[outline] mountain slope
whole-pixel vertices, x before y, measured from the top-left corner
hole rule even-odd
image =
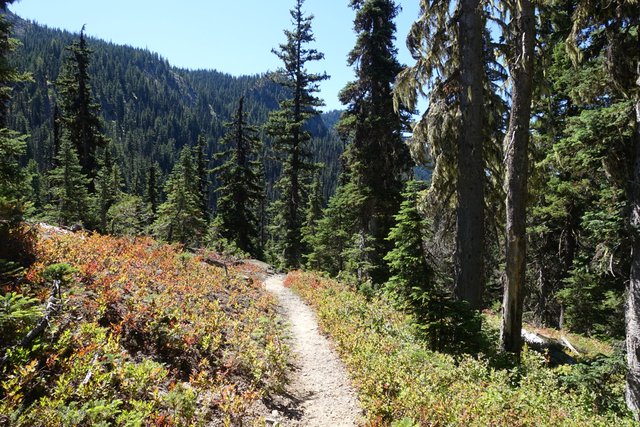
[[[114,142],[128,191],[142,194],[146,179],[146,171],[153,162],[158,162],[164,175],[170,171],[182,146],[194,144],[199,133],[207,137],[209,155],[218,151],[218,141],[241,96],[245,95],[245,106],[253,123],[260,125],[266,121],[268,115],[287,94],[284,90],[270,81],[267,75],[233,76],[212,70],[186,70],[171,66],[167,60],[147,50],[114,44],[89,38],[89,45],[93,52],[90,69],[94,97],[101,106],[107,134]],[[66,31],[55,30],[23,20],[13,14],[15,36],[24,44],[13,57],[18,70],[32,72],[34,82],[18,87],[11,108],[10,127],[29,134],[29,156],[35,158],[43,171],[51,166],[54,148],[54,128],[53,121],[57,96],[55,86],[65,55],[65,47],[72,43],[77,36]],[[316,160],[327,164],[324,180],[327,187],[332,189],[341,148],[337,138],[320,118],[308,125],[317,138],[313,143]],[[275,165],[267,162],[267,181],[272,182],[277,172]]]

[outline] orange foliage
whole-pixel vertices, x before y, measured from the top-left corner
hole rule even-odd
[[[246,279],[243,272],[230,269],[228,278],[223,269],[206,264],[199,256],[181,253],[179,247],[160,244],[149,238],[120,238],[83,233],[49,233],[37,242],[38,260],[24,273],[28,289],[46,299],[48,286],[43,276],[46,265],[66,262],[76,269],[72,281],[63,287],[63,310],[57,314],[45,351],[30,355],[50,371],[46,380],[52,390],[50,395],[34,402],[29,423],[44,416],[54,403],[62,406],[86,399],[122,400],[119,415],[135,409],[131,406],[132,393],[123,386],[135,387],[135,378],[127,379],[145,359],[159,364],[166,374],[157,376],[144,393],[134,392],[136,398],[150,401],[152,410],[144,416],[149,425],[190,425],[192,417],[203,419],[236,419],[245,415],[228,411],[246,411],[250,403],[270,389],[280,387],[284,379],[287,349],[283,342],[281,326],[276,322],[275,303],[258,282]],[[99,365],[100,372],[121,378],[120,382],[107,381],[99,387],[95,384],[91,396],[79,396],[83,388],[77,385],[101,380],[93,365]],[[166,401],[187,401],[194,392],[198,410],[192,414],[182,402],[174,409]],[[20,395],[34,394],[36,386],[26,384]],[[71,385],[64,392],[59,385],[61,377]],[[0,412],[20,409],[0,405]],[[8,384],[0,384],[0,399],[4,388],[7,394]],[[190,384],[184,387],[171,387],[177,384]],[[170,396],[182,392],[180,399]],[[108,423],[115,423],[116,418],[108,418]],[[3,381],[12,375],[0,375]]]

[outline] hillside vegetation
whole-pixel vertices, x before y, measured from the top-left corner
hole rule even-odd
[[[230,269],[228,278],[223,269],[207,265],[201,257],[179,252],[179,248],[157,243],[149,238],[123,239],[83,233],[76,234],[50,230],[40,233],[37,243],[38,259],[17,283],[4,283],[0,306],[1,345],[6,358],[0,374],[0,425],[24,426],[99,425],[154,425],[158,426],[219,424],[238,425],[252,403],[270,391],[276,390],[283,384],[288,351],[282,340],[282,331],[276,320],[273,301],[261,288],[259,282],[246,278],[241,271]],[[46,301],[54,302],[56,310],[50,310],[48,327],[28,346],[20,346],[20,340],[39,323]],[[61,283],[60,298],[52,294],[52,283]]]
[[[624,386],[623,370],[615,368],[612,360],[606,369],[602,355],[591,360],[591,369],[585,369],[585,363],[549,369],[543,355],[532,351],[524,351],[521,365],[514,367],[501,360],[489,349],[475,356],[456,356],[429,350],[416,332],[416,326],[407,315],[391,308],[390,302],[380,297],[369,298],[341,283],[311,273],[293,272],[284,281],[316,309],[321,327],[335,340],[351,375],[366,413],[368,425],[427,426],[634,426],[634,421],[626,411],[623,394]],[[497,331],[485,331],[489,336]]]

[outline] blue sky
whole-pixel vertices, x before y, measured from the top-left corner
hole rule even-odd
[[[276,69],[281,64],[271,50],[284,40],[283,29],[291,28],[289,11],[293,6],[294,0],[183,0],[179,2],[164,0],[21,0],[9,8],[20,16],[48,26],[77,32],[85,24],[88,35],[116,43],[146,48],[163,56],[174,66],[195,69],[214,69],[235,75],[254,74]],[[354,12],[348,6],[349,0],[306,0],[304,10],[315,16],[313,28],[316,39],[315,47],[325,54],[325,60],[309,67],[313,71],[326,71],[332,78],[321,86],[322,94],[328,109],[342,108],[336,94],[348,81],[353,79],[353,70],[346,66],[346,56],[356,42],[352,27]],[[418,0],[396,0],[403,9],[397,19],[397,44],[400,62],[408,63],[412,61],[405,47],[405,38],[411,24],[418,15]]]

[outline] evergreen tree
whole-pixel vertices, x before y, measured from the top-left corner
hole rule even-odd
[[[45,209],[45,214],[59,224],[66,226],[80,224],[84,225],[91,220],[88,214],[91,203],[87,188],[89,179],[83,174],[75,148],[68,137],[64,136],[61,141],[61,145],[55,159],[56,167],[49,172],[50,190],[50,203]]]
[[[144,200],[149,206],[153,220],[157,219],[156,218],[157,210],[160,203],[160,200],[158,192],[158,185],[159,167],[157,163],[154,163],[148,166],[147,173],[147,180],[145,192],[145,196]]]
[[[520,354],[522,343],[521,336],[526,268],[526,210],[528,171],[529,139],[529,123],[531,119],[531,110],[534,70],[534,53],[536,28],[534,7],[530,0],[520,0],[508,9],[512,19],[509,34],[510,53],[507,58],[512,81],[511,102],[512,103],[508,130],[505,139],[507,172],[506,225],[506,250],[505,287],[500,342],[503,351]]]
[[[111,205],[107,213],[107,232],[113,235],[138,236],[144,234],[147,227],[153,220],[149,205],[140,196],[125,194],[123,193],[113,205]]]
[[[387,239],[393,243],[393,248],[385,257],[390,269],[392,276],[387,283],[387,288],[393,292],[404,297],[410,297],[417,285],[424,283],[430,283],[433,279],[433,271],[426,259],[424,245],[424,237],[426,225],[424,220],[418,209],[418,199],[420,192],[424,190],[424,183],[416,181],[408,181],[400,210],[395,216],[396,223]]]
[[[57,87],[60,93],[62,113],[61,120],[68,137],[78,153],[83,173],[90,178],[94,178],[97,168],[96,149],[106,145],[106,139],[102,131],[102,122],[100,116],[100,106],[92,99],[89,70],[90,56],[92,52],[88,47],[84,34],[84,25],[78,38],[80,39],[67,48],[68,55],[62,71],[57,82]],[[91,183],[91,192],[94,187]]]
[[[570,94],[576,89],[583,93],[581,87],[597,87],[601,83],[594,81],[601,74],[589,68],[589,72],[573,70],[567,53],[565,40],[571,29],[571,16],[575,7],[574,0],[566,0],[556,8],[544,9],[539,32],[541,61],[536,64],[539,76],[544,68],[544,78],[539,77],[541,88],[548,88],[538,92],[534,99],[534,115],[538,118],[533,124],[534,130],[531,149],[531,169],[529,227],[529,246],[528,255],[530,267],[530,276],[538,278],[529,295],[529,306],[533,311],[537,322],[552,327],[559,327],[563,310],[555,294],[564,286],[576,254],[580,212],[582,203],[577,201],[581,198],[566,181],[579,177],[565,169],[558,169],[559,164],[568,164],[556,156],[547,156],[551,152],[557,152],[552,146],[563,137],[565,122],[572,116],[577,115],[581,102]]]
[[[356,229],[357,219],[356,215],[357,209],[363,202],[364,197],[358,193],[360,189],[350,181],[338,186],[334,195],[330,199],[327,206],[323,211],[314,235],[307,234],[306,242],[312,250],[307,257],[307,264],[335,276],[342,274],[344,278],[349,279],[348,265],[351,257],[357,257],[354,248],[356,241],[354,231]]]
[[[16,49],[17,41],[11,37],[12,25],[8,20],[6,14],[6,9],[7,5],[13,3],[14,0],[0,0],[0,98],[0,128],[7,128],[8,107],[12,97],[12,84],[25,80],[25,76],[17,72],[15,68],[9,60],[9,55]]]
[[[34,159],[30,159],[25,170],[26,182],[28,185],[28,194],[27,198],[33,206],[35,212],[42,212],[47,197],[46,192],[46,182],[45,178],[40,171],[37,163]]]
[[[21,261],[27,254],[22,253],[21,237],[17,236],[20,223],[27,209],[26,201],[24,195],[28,189],[24,188],[24,182],[25,174],[19,163],[19,159],[26,153],[26,137],[5,128],[0,128],[0,264],[5,260],[9,262]],[[2,265],[0,265],[0,275],[2,274]]]
[[[257,161],[259,165],[258,175],[263,184],[262,193],[258,209],[258,215],[259,227],[258,231],[259,239],[259,246],[263,252],[266,252],[268,241],[267,240],[269,218],[268,205],[268,190],[269,192],[265,168],[265,149],[263,145],[263,149],[258,158]]]
[[[358,220],[354,234],[356,240],[353,247],[358,277],[380,284],[387,279],[386,266],[382,258],[390,248],[386,238],[393,223],[393,218],[399,208],[404,181],[410,176],[412,164],[408,148],[402,139],[402,132],[406,127],[406,116],[396,113],[393,106],[392,85],[401,68],[396,58],[397,51],[394,46],[395,28],[393,21],[399,9],[393,0],[352,0],[351,7],[357,11],[353,26],[358,35],[355,46],[348,56],[348,64],[355,67],[357,80],[348,84],[340,94],[340,101],[348,107],[343,115],[339,126],[343,134],[347,135],[350,143],[345,154],[347,175],[355,187],[361,187],[358,191],[365,196],[355,214]]]
[[[232,122],[225,124],[228,130],[221,143],[228,147],[226,151],[217,154],[216,157],[225,159],[224,163],[213,170],[219,184],[216,190],[218,194],[217,213],[214,225],[219,236],[234,244],[238,249],[256,256],[261,252],[259,231],[260,226],[259,209],[263,198],[264,186],[261,163],[259,156],[262,145],[258,137],[258,128],[247,123],[247,115],[244,109],[244,96],[239,101],[238,108]]]
[[[22,212],[24,208],[23,203],[24,181],[25,175],[20,165],[19,159],[26,153],[26,136],[22,136],[15,132],[5,128],[0,128],[0,196],[3,213],[6,209],[10,211]],[[18,214],[18,218],[22,218],[22,214]]]
[[[319,173],[317,174],[310,189],[305,214],[305,223],[301,230],[303,236],[302,241],[306,245],[304,258],[306,259],[306,267],[311,269],[318,270],[321,266],[314,260],[313,253],[313,245],[314,239],[318,231],[318,223],[322,216],[322,211],[324,203],[323,198],[322,186]]]
[[[478,338],[474,333],[477,323],[476,315],[461,303],[455,301],[449,291],[439,281],[431,260],[426,257],[428,253],[425,247],[431,226],[419,210],[419,199],[425,188],[425,183],[416,181],[407,182],[399,212],[395,216],[395,223],[387,239],[394,245],[384,258],[388,263],[391,275],[384,288],[398,305],[412,314],[418,322],[421,333],[431,349],[439,351],[468,351],[478,343]]]
[[[104,150],[101,167],[98,173],[95,181],[96,193],[96,207],[98,222],[98,229],[103,232],[107,232],[107,213],[113,204],[117,202],[122,193],[122,184],[121,175],[118,166],[112,160],[110,147]]]
[[[198,192],[196,174],[190,148],[184,147],[179,158],[164,187],[168,199],[158,209],[158,216],[153,225],[154,234],[158,237],[169,242],[179,242],[185,245],[197,245],[202,242],[206,224],[202,214]]]
[[[31,255],[25,245],[25,237],[21,231],[19,225],[23,218],[27,207],[24,195],[28,190],[25,186],[26,175],[20,165],[20,158],[26,154],[26,137],[7,128],[8,105],[12,97],[13,86],[18,82],[25,81],[28,77],[17,72],[9,60],[9,56],[17,45],[16,41],[10,37],[12,27],[5,14],[6,6],[14,1],[0,1],[0,148],[0,275],[4,273],[4,262],[12,262],[23,261]]]
[[[209,218],[209,191],[210,185],[208,163],[206,156],[207,143],[205,137],[201,133],[198,137],[196,146],[194,148],[194,155],[196,166],[196,174],[198,191],[198,195],[202,216],[207,222]]]
[[[313,16],[305,16],[302,9],[304,0],[296,0],[295,6],[291,11],[293,30],[285,30],[286,42],[273,51],[283,63],[283,67],[279,69],[275,75],[275,81],[290,92],[290,97],[280,102],[278,110],[270,114],[265,128],[274,141],[274,150],[277,154],[281,163],[281,173],[276,185],[278,199],[272,206],[273,217],[271,227],[272,245],[276,260],[282,267],[293,268],[298,267],[302,260],[302,239],[301,230],[303,221],[304,195],[314,167],[310,160],[309,145],[311,137],[305,126],[309,119],[319,114],[317,108],[324,104],[316,95],[319,82],[328,78],[326,74],[311,73],[306,69],[307,63],[322,60],[324,55],[316,50],[305,47],[315,40],[311,28]]]
[[[486,169],[484,140],[487,133],[487,118],[484,110],[486,97],[485,36],[483,11],[484,3],[477,0],[461,0],[454,3],[420,0],[421,16],[413,25],[406,43],[417,62],[399,73],[395,89],[396,99],[414,107],[419,94],[425,94],[425,88],[430,88],[428,110],[414,129],[414,138],[419,145],[428,146],[435,164],[432,187],[443,206],[447,204],[455,192],[456,204],[454,271],[456,295],[459,299],[466,301],[474,308],[480,308],[484,288],[485,220],[484,216]]]

